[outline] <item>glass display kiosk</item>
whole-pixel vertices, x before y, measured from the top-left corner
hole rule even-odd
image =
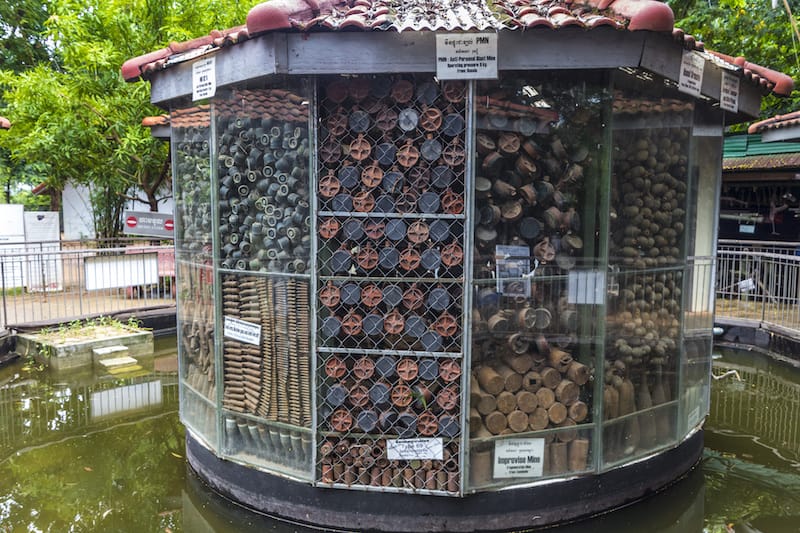
[[[262,74],[246,67],[253,47],[230,47],[216,57],[219,72],[228,54],[238,69],[235,81],[217,86],[213,98],[191,103],[186,68],[153,74],[154,101],[170,109],[174,177],[182,422],[186,425],[189,463],[213,488],[257,510],[329,527],[422,531],[520,528],[552,524],[624,505],[677,480],[696,464],[702,451],[702,424],[709,408],[715,238],[724,115],[714,97],[686,94],[666,72],[627,65],[604,68],[543,66],[520,64],[500,69],[496,79],[439,79],[431,61],[409,71],[380,61],[380,50],[347,73],[325,63]],[[681,48],[664,41],[662,53],[670,65],[680,61]],[[743,103],[751,88],[742,84]]]

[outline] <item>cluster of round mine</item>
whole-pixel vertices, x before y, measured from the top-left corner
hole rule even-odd
[[[177,153],[175,159],[175,175],[180,201],[175,203],[179,219],[178,230],[182,233],[178,234],[178,246],[195,254],[206,255],[205,259],[210,259],[211,236],[210,169],[210,156],[208,138],[208,126],[204,127],[173,128]]]
[[[240,97],[249,103],[247,116],[236,112],[234,104],[217,106],[217,125],[220,132],[218,161],[220,180],[218,192],[220,217],[220,256],[222,268],[240,270],[302,273],[307,270],[311,247],[308,179],[309,149],[307,114],[301,97],[285,91],[267,90],[243,91]]]

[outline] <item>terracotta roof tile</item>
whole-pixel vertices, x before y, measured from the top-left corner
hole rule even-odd
[[[775,130],[792,127],[796,127],[800,125],[800,111],[795,111],[787,114],[774,116],[761,121],[752,123],[748,129],[748,133],[753,134],[758,133],[762,133],[769,130]]]
[[[11,125],[10,121],[7,118],[0,116],[0,129],[9,129]]]
[[[248,12],[245,25],[221,31],[183,43],[172,43],[169,47],[128,60],[121,68],[125,80],[132,81],[175,63],[188,60],[214,48],[236,44],[259,34],[276,30],[310,32],[315,31],[459,31],[543,28],[557,29],[569,27],[589,29],[604,26],[631,31],[643,30],[668,33],[685,48],[704,51],[703,43],[674,26],[674,14],[667,4],[657,0],[405,0],[271,0],[255,6]],[[748,80],[780,95],[789,95],[794,84],[791,78],[781,73],[747,62],[742,58],[730,58],[730,63],[740,68]]]
[[[164,115],[145,117],[142,121],[142,126],[147,127],[152,127],[169,125],[170,123],[169,115],[164,114]]]

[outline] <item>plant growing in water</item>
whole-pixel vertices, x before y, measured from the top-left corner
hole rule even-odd
[[[82,320],[78,319],[52,327],[44,328],[37,333],[39,340],[47,343],[54,344],[106,335],[142,331],[141,321],[133,316],[123,322],[113,317],[100,315],[99,317]],[[41,354],[46,356],[50,354]]]

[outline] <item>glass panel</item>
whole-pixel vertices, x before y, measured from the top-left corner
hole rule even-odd
[[[170,114],[175,203],[176,208],[175,229],[177,288],[177,325],[180,333],[179,352],[182,400],[180,404],[182,422],[194,431],[197,436],[213,447],[217,446],[215,414],[216,390],[214,356],[214,336],[215,322],[212,259],[212,232],[210,154],[210,113],[207,105],[173,110]]]
[[[507,77],[498,82],[479,82],[475,99],[476,115],[474,293],[473,297],[470,402],[470,489],[509,486],[591,467],[593,392],[590,379],[598,352],[598,316],[605,300],[606,273],[598,259],[602,244],[598,239],[603,181],[604,113],[608,108],[609,98],[602,78],[550,75],[546,78]],[[501,467],[510,442],[525,447],[533,446],[544,455],[526,455],[532,461],[545,460],[533,471]],[[565,427],[577,427],[581,439],[549,442],[562,433],[544,430]],[[569,452],[574,445],[581,453]],[[574,429],[562,434],[572,436]]]
[[[711,375],[711,356],[713,340],[709,333],[703,336],[686,340],[684,348],[686,356],[686,361],[683,367],[681,403],[682,414],[680,420],[679,435],[683,436],[697,427],[702,423],[709,412],[710,405]]]
[[[211,260],[212,227],[211,212],[210,135],[210,112],[208,106],[200,106],[192,108],[172,110],[170,117],[175,203],[177,210],[177,216],[175,222],[176,247],[178,258],[191,261],[197,264],[205,264]]]
[[[206,445],[212,449],[216,449],[218,440],[217,431],[217,411],[214,404],[203,396],[199,395],[190,388],[184,388],[181,400],[181,420],[192,432],[195,436],[204,441]]]
[[[330,77],[319,81],[319,171],[316,200],[319,210],[316,270],[319,274],[317,350],[318,356],[319,477],[323,485],[357,485],[407,491],[460,492],[459,445],[461,438],[464,271],[465,169],[465,85],[461,82],[438,83],[429,75]]]
[[[681,384],[682,416],[679,437],[694,429],[708,415],[711,372],[712,330],[714,323],[714,291],[715,268],[714,255],[716,248],[718,220],[717,208],[721,175],[721,159],[707,157],[706,154],[722,152],[722,126],[719,120],[715,122],[713,117],[704,117],[699,114],[693,131],[694,135],[692,158],[696,184],[693,190],[696,206],[689,221],[696,219],[692,232],[689,254],[694,256],[688,262],[686,285],[686,311],[683,324],[685,359]]]
[[[218,152],[220,243],[220,268],[267,272],[307,273],[311,248],[309,206],[309,173],[308,100],[305,89],[297,82],[285,82],[283,87],[272,89],[240,89],[219,97],[214,102]]]
[[[603,457],[606,466],[647,454],[676,441],[675,408],[680,360],[686,242],[687,207],[692,200],[688,171],[693,102],[648,73],[619,71],[614,103],[613,148],[609,260],[615,277],[616,294],[609,299],[604,382],[604,420],[615,421],[605,423]]]
[[[311,472],[311,433],[297,428],[311,428],[310,326],[309,322],[310,292],[308,280],[286,277],[222,274],[222,305],[225,334],[223,342],[223,375],[224,385],[222,405],[226,412],[224,419],[225,440],[224,445],[225,452],[247,462],[306,476]]]

